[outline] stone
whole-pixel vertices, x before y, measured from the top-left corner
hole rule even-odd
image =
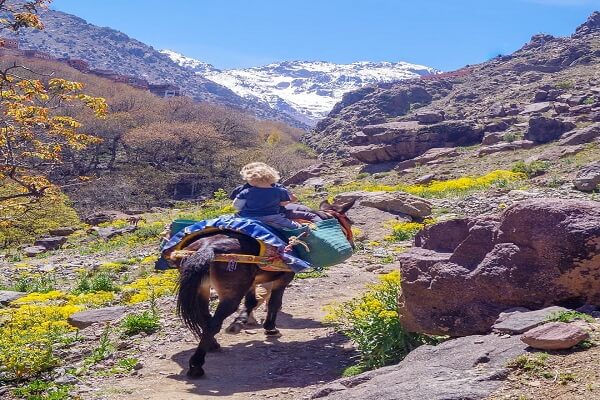
[[[415,183],[418,184],[425,185],[423,184],[428,184],[437,179],[435,174],[426,174],[415,179]]]
[[[23,253],[23,254],[28,257],[33,257],[40,254],[44,253],[48,250],[45,247],[41,246],[28,246],[22,249]]]
[[[292,184],[296,185],[304,183],[308,179],[321,176],[322,172],[326,168],[326,164],[322,163],[312,165],[307,168],[298,171],[294,174],[282,182],[285,185],[292,185]]]
[[[353,226],[357,228],[362,232],[361,235],[371,240],[383,240],[385,236],[389,235],[390,229],[383,224],[382,221],[388,221],[411,222],[412,218],[408,215],[401,213],[395,213],[382,210],[376,208],[359,205],[355,205],[347,212],[347,216],[353,221]]]
[[[54,236],[69,236],[76,232],[77,228],[71,227],[59,227],[61,228],[56,228],[49,231],[49,235]]]
[[[593,124],[583,128],[573,130],[562,135],[558,144],[560,146],[578,145],[592,142],[592,141],[600,138],[600,121]]]
[[[34,246],[39,246],[43,247],[47,250],[57,250],[61,248],[63,244],[67,242],[67,238],[63,236],[53,236],[49,237],[46,237],[38,239],[34,242]]]
[[[399,364],[385,367],[347,378],[343,378],[327,384],[319,389],[312,395],[311,399],[342,400],[473,400],[486,398],[502,384],[502,379],[510,374],[505,364],[524,353],[527,346],[514,336],[502,337],[495,335],[486,336],[471,336],[447,341],[436,346],[424,345],[411,352]]]
[[[350,143],[354,146],[350,149],[350,155],[362,162],[371,164],[393,161],[402,161],[415,158],[423,154],[429,149],[436,148],[466,146],[480,143],[483,136],[483,129],[472,121],[457,121],[445,121],[430,125],[418,125],[417,121],[399,122],[393,122],[363,127],[361,132],[356,133]]]
[[[388,212],[405,214],[412,217],[423,218],[431,215],[432,209],[432,203],[419,197],[403,192],[376,192],[357,191],[353,192],[348,192],[340,194],[335,197],[335,202],[346,202],[354,200],[358,206],[377,208],[377,209]]]
[[[26,295],[26,293],[13,291],[1,290],[0,291],[0,305],[6,306],[7,305],[13,301],[18,299]]]
[[[580,169],[577,174],[573,183],[576,189],[583,191],[590,192],[595,190],[599,188],[600,182],[600,161],[588,165]]]
[[[538,90],[534,95],[534,97],[533,101],[536,102],[536,103],[545,101],[548,97],[548,92],[544,90]]]
[[[545,323],[550,316],[557,313],[568,311],[566,308],[556,306],[552,306],[540,310],[530,311],[516,311],[508,313],[503,313],[492,327],[493,330],[498,332],[512,334],[510,335],[520,334]]]
[[[432,112],[421,112],[416,114],[415,117],[418,122],[422,124],[432,124],[436,123],[441,122],[444,120],[444,114],[440,112],[430,111]]]
[[[499,152],[509,151],[513,151],[521,149],[529,149],[535,146],[534,142],[527,140],[517,140],[512,142],[504,142],[484,147],[478,150],[477,154],[479,158],[480,157],[491,154]]]
[[[98,227],[92,227],[91,230],[95,232],[100,237],[106,240],[123,234],[132,232],[138,229],[136,225],[129,225],[122,228],[106,227],[102,228]]]
[[[119,219],[127,220],[130,216],[119,211],[111,210],[106,210],[102,211],[99,211],[89,215],[83,219],[87,224],[94,225],[98,225],[102,223],[109,222]]]
[[[402,278],[399,300],[399,314],[403,326],[410,331],[455,336],[488,333],[502,311],[514,307],[524,307],[534,310],[554,305],[576,308],[584,304],[600,304],[600,208],[595,201],[572,200],[553,198],[536,198],[520,201],[510,206],[500,215],[444,221],[427,227],[416,235],[414,247],[398,256]]]
[[[552,103],[550,102],[538,102],[540,103],[536,103],[530,104],[524,107],[520,114],[524,114],[541,113],[548,111],[552,108]]]
[[[567,132],[576,127],[574,123],[568,121],[564,121],[560,119],[550,118],[539,116],[530,118],[529,123],[529,127],[524,137],[526,140],[530,140],[537,143],[546,143],[560,138],[563,133]]]
[[[503,142],[504,140],[504,133],[493,132],[493,133],[486,133],[482,141],[482,145],[489,146],[487,145],[492,145]]]
[[[459,155],[458,149],[453,148],[432,148],[421,155],[410,160],[403,161],[397,164],[395,168],[397,170],[404,170],[415,167],[417,165],[423,165],[428,163],[432,161],[437,161],[446,158],[451,158]]]
[[[100,322],[109,322],[117,320],[123,316],[127,310],[127,308],[122,306],[115,306],[113,307],[109,307],[82,311],[71,315],[68,319],[69,324],[77,328],[82,329],[92,325],[92,324]]]
[[[532,329],[522,335],[521,339],[524,343],[533,348],[543,350],[564,350],[569,349],[589,338],[589,333],[583,329],[575,325],[561,322],[551,322]]]
[[[556,113],[561,114],[569,112],[569,110],[570,108],[568,104],[564,103],[554,103],[554,109]]]
[[[506,131],[510,126],[509,122],[503,121],[494,121],[496,122],[491,122],[486,124],[484,128],[484,132],[499,132]]]

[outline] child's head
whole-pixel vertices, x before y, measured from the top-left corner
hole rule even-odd
[[[278,182],[280,178],[279,173],[275,169],[264,163],[260,162],[254,162],[246,165],[241,169],[240,174],[243,179],[253,186],[266,186],[274,184]]]

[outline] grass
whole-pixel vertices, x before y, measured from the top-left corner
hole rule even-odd
[[[149,334],[156,332],[160,327],[159,317],[153,311],[143,311],[145,312],[131,314],[127,315],[121,324],[121,328],[123,329],[123,333],[128,336],[132,336],[143,332]]]
[[[65,400],[73,398],[70,395],[71,385],[59,385],[52,382],[36,379],[22,386],[13,389],[12,394],[18,398],[29,400]]]
[[[326,277],[327,275],[324,270],[313,270],[305,272],[300,272],[296,274],[295,273],[295,278],[298,279],[304,279],[317,278]]]
[[[114,282],[115,278],[113,275],[106,272],[100,272],[89,276],[86,274],[81,275],[73,292],[77,294],[79,293],[100,292],[98,291],[107,292],[116,292],[120,291],[119,286]]]
[[[12,290],[19,292],[30,293],[34,292],[45,293],[55,290],[57,282],[54,274],[50,273],[44,274],[31,274],[27,273],[19,276],[13,286]]]
[[[545,173],[549,170],[551,164],[547,161],[540,161],[538,160],[527,163],[523,161],[519,161],[514,164],[512,168],[512,172],[526,175],[529,179],[541,175]]]
[[[594,323],[595,319],[591,316],[586,314],[575,311],[564,311],[560,312],[555,312],[548,316],[546,320],[550,322],[562,322],[567,323],[571,322],[575,320],[582,320],[588,322]]]
[[[547,366],[547,362],[549,354],[541,352],[543,353],[526,354],[519,356],[515,359],[511,361],[507,364],[507,367],[513,369],[518,370],[527,374],[536,376],[545,374],[545,371]]]
[[[103,331],[99,341],[97,347],[93,349],[92,353],[85,359],[85,364],[90,365],[95,364],[107,358],[114,351],[114,347],[110,339],[110,335],[112,330],[108,324]]]

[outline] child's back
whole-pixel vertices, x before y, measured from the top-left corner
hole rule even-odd
[[[280,203],[290,201],[289,193],[285,188],[276,186],[265,188],[261,187],[249,186],[238,193],[237,198],[245,201],[243,208],[240,210],[239,215],[243,217],[259,217],[271,215],[280,214]]]

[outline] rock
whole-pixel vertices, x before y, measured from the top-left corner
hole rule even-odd
[[[489,216],[473,219],[446,221],[427,227],[415,237],[415,247],[399,255],[402,285],[399,301],[400,318],[404,327],[410,331],[457,336],[488,332],[501,312],[512,307],[523,307],[537,309],[553,305],[579,306],[586,303],[600,305],[600,211],[597,202],[547,198],[538,198],[522,201],[511,206],[500,216]]]
[[[0,305],[4,305],[5,306],[12,302],[13,301],[18,299],[26,295],[26,293],[13,291],[1,290],[0,291]]]
[[[487,133],[484,137],[482,141],[482,145],[489,146],[487,145],[492,145],[503,142],[504,140],[504,133],[501,133],[496,132],[492,133]]]
[[[422,185],[431,183],[433,181],[436,179],[436,175],[434,174],[426,174],[415,179],[415,183],[418,184]]]
[[[417,165],[424,165],[432,161],[436,161],[445,158],[449,158],[454,157],[459,155],[458,149],[453,148],[432,148],[421,155],[410,160],[403,161],[397,164],[395,168],[397,170],[403,170],[414,167]]]
[[[541,113],[545,112],[551,109],[552,107],[552,103],[550,102],[542,102],[538,103],[530,104],[524,107],[520,114],[524,114]]]
[[[59,227],[61,228],[56,228],[49,231],[50,236],[69,236],[76,232],[77,228],[71,227]]]
[[[444,114],[439,112],[435,112],[431,111],[433,112],[421,112],[416,114],[415,117],[418,122],[422,124],[432,124],[436,123],[441,122],[444,120]]]
[[[518,140],[511,142],[504,142],[484,147],[478,150],[477,155],[480,157],[498,152],[519,150],[520,149],[528,149],[534,147],[535,143],[531,141],[527,140]]]
[[[496,122],[487,123],[484,128],[484,132],[499,132],[506,131],[510,126],[509,122],[503,121],[494,121]]]
[[[82,329],[92,325],[93,323],[115,321],[123,316],[127,310],[127,308],[122,306],[116,306],[110,307],[89,310],[78,312],[70,316],[68,319],[69,324],[77,328]]]
[[[554,109],[556,113],[561,114],[568,112],[570,108],[568,104],[564,103],[554,103]]]
[[[521,336],[521,340],[526,344],[533,348],[543,350],[563,350],[571,348],[589,338],[589,334],[581,328],[571,324],[560,322],[551,322],[532,329]]]
[[[28,246],[22,249],[22,251],[25,256],[29,257],[33,257],[37,255],[41,254],[47,251],[46,247],[40,246]]]
[[[545,101],[548,97],[548,92],[544,90],[539,90],[535,93],[534,98],[534,100],[532,101],[536,102],[536,103]]]
[[[63,236],[54,236],[50,237],[47,237],[39,239],[34,242],[34,246],[39,246],[43,247],[47,250],[56,250],[61,248],[63,244],[67,242],[67,238]]]
[[[385,367],[348,378],[343,378],[326,385],[313,394],[312,399],[341,400],[464,400],[484,399],[500,386],[503,378],[509,373],[505,366],[507,362],[525,353],[526,345],[516,337],[502,337],[495,335],[471,336],[447,341],[437,346],[424,345],[413,351],[399,364]]]
[[[321,163],[319,164],[312,165],[307,168],[300,170],[282,182],[285,185],[300,184],[304,183],[308,179],[321,176],[323,168],[326,168],[326,164]]]
[[[574,123],[557,119],[540,116],[530,118],[529,123],[529,127],[524,137],[526,140],[530,140],[537,143],[546,143],[558,139],[564,133],[576,127]]]
[[[578,172],[574,181],[574,185],[577,190],[589,192],[596,190],[600,184],[600,162],[595,162],[584,167]]]
[[[421,155],[431,148],[466,146],[479,143],[483,136],[483,130],[472,121],[446,121],[431,125],[418,125],[416,121],[396,122],[365,126],[360,133],[354,134],[350,154],[361,162],[370,163],[379,163],[393,161],[401,161],[411,159]]]
[[[107,227],[103,228],[97,227],[92,227],[92,231],[95,231],[98,236],[106,240],[111,238],[117,236],[137,230],[137,225],[128,225],[128,226],[121,228]]]
[[[306,180],[303,184],[303,185],[308,187],[312,187],[317,190],[322,189],[324,188],[325,184],[325,182],[323,178],[318,177],[314,177]]]
[[[494,331],[511,334],[511,335],[520,334],[545,323],[550,316],[557,313],[568,311],[568,310],[562,307],[552,306],[540,310],[530,311],[516,311],[508,313],[504,312],[492,327]]]
[[[352,200],[356,200],[358,206],[377,208],[377,209],[388,212],[406,214],[412,217],[423,218],[431,215],[432,209],[432,204],[428,201],[419,197],[403,192],[376,192],[356,191],[343,193],[335,197],[335,201],[343,202],[347,202]]]
[[[130,216],[119,211],[111,210],[106,210],[102,211],[98,211],[84,218],[84,222],[91,225],[98,225],[102,223],[109,222],[116,220],[121,219],[125,220],[130,217]]]
[[[577,145],[582,144],[589,143],[596,139],[600,138],[600,123],[598,122],[583,128],[573,130],[562,135],[558,144],[560,146]]]
[[[577,312],[583,313],[591,315],[593,312],[598,311],[600,310],[600,307],[599,307],[595,305],[587,304],[583,306],[576,309]]]
[[[408,215],[400,213],[387,212],[376,208],[359,205],[355,205],[347,213],[348,217],[353,221],[353,225],[362,231],[362,235],[371,240],[381,240],[390,233],[390,229],[383,224],[384,221],[390,221],[411,222],[412,218]]]

